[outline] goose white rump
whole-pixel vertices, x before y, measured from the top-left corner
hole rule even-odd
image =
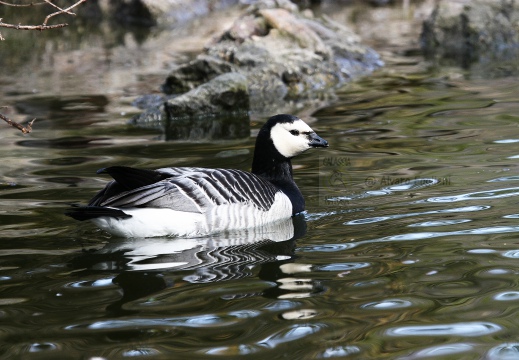
[[[293,179],[291,158],[313,147],[327,147],[328,143],[317,135],[306,123],[294,116],[281,114],[271,117],[260,130],[257,138],[251,172],[228,169],[184,168],[164,168],[156,170],[144,170],[118,166],[102,169],[99,173],[107,173],[114,178],[85,206],[74,208],[66,214],[78,220],[89,220],[102,229],[116,236],[129,237],[174,236],[197,236],[226,231],[259,227],[286,219],[304,210],[304,199]]]

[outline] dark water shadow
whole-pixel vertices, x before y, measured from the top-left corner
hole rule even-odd
[[[179,118],[173,119],[167,118],[165,125],[165,141],[178,140],[226,140],[248,138],[250,135],[250,120],[247,113],[231,114],[223,116]]]

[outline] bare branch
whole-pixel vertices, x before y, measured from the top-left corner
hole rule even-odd
[[[16,29],[17,30],[37,30],[41,31],[51,29],[60,28],[68,26],[68,24],[66,23],[59,24],[53,25],[23,25],[19,24],[17,25],[11,24],[7,24],[0,21],[0,27]],[[2,37],[0,40],[4,40]]]
[[[2,5],[14,7],[29,7],[37,5],[42,5],[46,3],[44,2],[37,3],[23,4],[15,4],[9,3],[2,1],[0,1],[0,5]]]
[[[14,4],[1,0],[0,1],[0,5],[10,6],[15,7],[28,7],[38,5],[42,5],[47,4],[58,10],[57,11],[46,16],[42,24],[40,25],[30,25],[14,24],[4,23],[2,18],[0,18],[0,28],[9,28],[19,30],[35,30],[40,31],[52,29],[61,28],[68,26],[67,22],[53,25],[47,25],[49,19],[57,15],[64,14],[75,16],[76,14],[70,10],[74,8],[87,1],[88,0],[78,0],[70,6],[64,9],[54,4],[52,0],[43,0],[43,2],[38,2],[27,4]],[[0,41],[5,40],[0,32]]]
[[[70,12],[70,10],[84,2],[88,0],[79,0],[74,4],[65,9],[60,9],[60,11],[58,11],[47,16],[44,21],[42,25],[45,26],[46,26],[47,22],[51,17],[64,13],[70,14],[75,16],[75,13]],[[55,5],[53,6],[57,7],[58,9],[60,8]]]
[[[59,13],[67,13],[67,14],[75,16],[76,14],[72,12],[65,10],[64,10],[52,2],[53,1],[48,0],[44,0],[47,4],[59,10],[58,14]],[[48,19],[52,14],[47,17]],[[44,23],[45,24],[46,20]]]
[[[37,119],[34,119],[31,121],[25,126],[13,121],[4,115],[0,113],[0,119],[1,119],[7,122],[7,124],[20,130],[23,134],[27,134],[31,132],[32,130],[32,126],[34,122]]]

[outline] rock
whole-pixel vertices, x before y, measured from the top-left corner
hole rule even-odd
[[[247,113],[249,109],[249,98],[247,80],[245,76],[236,72],[224,74],[214,78],[210,81],[186,93],[167,101],[164,106],[168,117],[173,119],[178,118],[220,114],[243,113]]]
[[[151,106],[145,109],[142,113],[137,115],[130,119],[128,123],[131,125],[135,125],[140,127],[145,128],[160,130],[165,131],[165,123],[167,119],[167,115],[163,104],[155,106]]]
[[[268,31],[266,22],[262,18],[257,18],[251,15],[247,15],[243,17],[242,22],[235,22],[231,27],[221,38],[228,40],[233,40],[239,43],[243,43],[247,39],[253,36],[263,36],[267,35]]]
[[[268,114],[293,111],[302,102],[315,104],[315,99],[334,98],[334,89],[357,76],[366,74],[383,65],[379,56],[375,51],[361,43],[359,38],[349,29],[326,17],[316,18],[309,9],[299,13],[296,5],[287,0],[261,0],[255,2],[226,30],[206,46],[204,53],[199,55],[192,61],[173,70],[166,79],[163,89],[166,94],[183,94],[166,102],[164,109],[153,109],[145,111],[144,115],[136,118],[136,123],[148,123],[149,119],[199,116],[203,114],[228,113],[237,110],[249,109],[256,114]],[[231,91],[224,90],[222,79],[231,80],[236,84],[245,85],[247,89],[233,87]]]
[[[202,55],[194,60],[176,69],[167,77],[162,89],[167,94],[180,94],[193,89],[202,84],[207,82],[220,75],[232,72],[237,72],[237,69],[230,63],[215,57]]]
[[[185,66],[173,71],[166,80],[165,87],[170,90],[172,82],[177,89],[189,89],[205,79],[223,71],[238,71],[248,78],[251,111],[256,112],[275,112],[284,107],[287,101],[327,97],[335,87],[357,76],[368,73],[383,64],[376,52],[360,43],[360,39],[349,29],[325,17],[316,20],[309,11],[299,12],[292,2],[280,0],[276,1],[262,0],[253,5],[227,30],[206,47],[206,51],[195,60]]]
[[[132,124],[144,127],[164,130],[166,140],[174,140],[231,139],[249,137],[250,120],[248,115],[249,107],[249,98],[247,80],[241,73],[231,72],[214,77],[209,81],[181,95],[169,99],[159,105],[151,106],[142,113],[131,120]],[[156,102],[157,98],[153,97],[151,103]]]
[[[507,75],[512,71],[516,73],[519,65],[517,58],[519,54],[519,4],[513,0],[476,0],[463,4],[447,1],[440,2],[431,15],[424,23],[420,40],[423,51],[429,58],[441,61],[448,60],[466,68],[470,68],[479,74],[491,74],[495,76],[497,72],[504,70]]]
[[[316,54],[321,56],[325,59],[329,59],[331,55],[331,49],[325,46],[324,42],[314,30],[309,26],[308,21],[302,21],[292,13],[284,9],[263,9],[258,12],[265,20],[269,28],[278,30],[283,35],[287,35],[291,38],[296,41],[299,47],[310,50]]]

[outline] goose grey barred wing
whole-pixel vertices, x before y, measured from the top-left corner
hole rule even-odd
[[[236,185],[242,193],[249,197],[253,197],[256,205],[263,210],[266,211],[272,206],[276,193],[281,191],[269,182],[258,176],[250,173],[245,173],[249,176],[243,177],[237,174],[238,170],[228,170],[228,172],[235,175],[234,180],[236,181]]]
[[[101,206],[106,200],[125,192],[145,186],[150,185],[167,178],[172,175],[153,170],[147,170],[139,169],[123,166],[111,166],[113,167],[104,168],[97,171],[98,174],[108,173],[114,180],[110,182],[90,200],[88,206]]]
[[[275,196],[280,190],[265,180],[253,174],[238,170],[195,168],[167,168],[156,170],[166,178],[157,182],[125,191],[106,191],[111,196],[98,199],[96,205],[122,208],[129,207],[144,207],[167,208],[180,211],[204,213],[210,207],[228,204],[241,204],[252,205],[258,209],[268,211],[274,202]],[[109,184],[112,188],[117,187],[113,184]]]

